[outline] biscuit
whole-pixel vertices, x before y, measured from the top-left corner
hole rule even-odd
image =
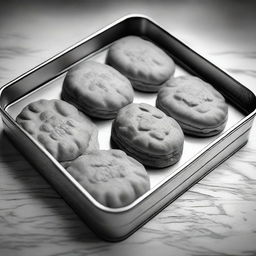
[[[119,109],[132,102],[134,97],[133,89],[129,80],[115,69],[107,65],[92,61],[88,61],[80,64],[69,71],[64,79],[62,91],[62,98],[67,101],[73,104],[88,115],[103,119],[110,119],[115,117]]]
[[[137,104],[133,103],[123,108],[118,112],[117,116],[112,125],[111,139],[116,145],[118,147],[124,151],[129,155],[133,157],[146,166],[151,167],[161,168],[175,164],[180,158],[182,154],[184,141],[184,136],[182,130],[177,122],[173,119],[167,116],[160,110],[150,105],[143,103]]]
[[[125,206],[131,203],[150,189],[150,185],[149,178],[145,169],[144,166],[134,159],[128,156],[122,150],[99,150],[86,155],[81,156],[72,162],[67,169],[68,172],[100,203],[108,207],[117,208]]]
[[[39,100],[26,106],[16,118],[17,123],[37,140],[60,162],[73,160],[82,154],[99,148],[97,134],[98,134],[97,129],[90,119],[80,112],[72,105],[62,100]]]
[[[167,82],[167,86],[161,89],[158,94],[156,102],[156,106],[168,115],[176,119],[186,134],[202,137],[206,137],[215,135],[221,132],[225,127],[228,116],[228,107],[223,96],[209,84],[197,77],[193,76],[183,76],[171,79]]]
[[[164,84],[173,74],[175,70],[175,65],[172,59],[161,49],[157,46],[151,42],[136,36],[127,36],[116,41],[109,49],[107,57],[107,63],[114,67],[127,77],[128,77],[132,84],[134,88],[141,91],[150,92],[157,92]]]

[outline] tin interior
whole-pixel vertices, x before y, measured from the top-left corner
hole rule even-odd
[[[174,165],[169,167],[160,169],[148,168],[147,169],[150,179],[151,188],[155,187],[165,178],[187,162],[194,156],[201,151],[210,143],[217,139],[221,134],[207,138],[199,138],[185,135],[184,149],[180,161]],[[42,99],[60,99],[61,89],[62,91],[62,85],[66,72],[65,72],[52,80],[40,86],[40,87],[18,99],[6,107],[6,110],[10,115],[14,119],[27,104]],[[100,149],[111,149],[110,140],[112,120],[100,120],[91,118],[97,126],[99,131],[99,139]],[[229,129],[246,116],[230,104],[228,104],[228,121],[226,126],[224,132]],[[138,103],[143,102],[155,106],[155,102],[157,93],[146,93],[135,91],[135,95],[134,102]],[[86,58],[85,58],[80,61],[93,60],[99,62],[104,63],[109,46],[107,46]],[[174,77],[187,74],[189,73],[178,65],[176,65]]]

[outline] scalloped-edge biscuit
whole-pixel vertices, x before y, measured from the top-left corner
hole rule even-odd
[[[99,150],[89,154],[81,156],[72,162],[67,169],[67,170],[78,182],[82,186],[100,203],[105,206],[113,208],[118,208],[127,206],[150,189],[150,184],[149,177],[143,165],[134,159],[128,156],[122,150]]]
[[[215,135],[221,132],[225,127],[228,117],[228,107],[225,101],[225,99],[213,86],[199,78],[194,76],[181,76],[179,77],[170,79],[166,84],[166,86],[159,91],[156,102],[156,106],[168,115],[176,119],[183,129],[184,133],[200,137],[207,137]]]
[[[149,41],[136,36],[128,36],[120,39],[115,42],[110,46],[107,57],[106,62],[118,70],[127,77],[128,77],[132,84],[134,88],[141,91],[150,92],[157,92],[164,84],[174,73],[175,69],[175,64],[172,59],[161,49],[153,43]]]
[[[97,128],[87,116],[80,112],[72,105],[64,101],[55,99],[53,100],[47,100],[43,99],[32,103],[31,103],[24,108],[16,118],[17,123],[45,147],[58,161],[63,162],[72,160],[85,153],[95,150],[99,148],[98,139],[98,133]]]
[[[116,145],[118,147],[123,150],[129,155],[136,159],[146,166],[150,167],[161,168],[175,164],[180,158],[182,154],[184,141],[184,136],[182,130],[177,122],[172,118],[168,116],[160,110],[148,104],[144,103],[137,104],[133,103],[119,110],[117,116],[112,125],[111,139]]]
[[[62,98],[79,108],[82,111],[88,115],[103,119],[110,119],[115,117],[119,109],[129,104],[133,101],[134,95],[133,89],[129,80],[115,69],[108,65],[92,61],[85,61],[68,71],[63,83],[62,94]]]

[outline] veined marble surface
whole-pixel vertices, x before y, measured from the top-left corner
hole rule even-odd
[[[126,240],[118,243],[109,243],[101,240],[95,236],[64,201],[10,143],[3,132],[2,123],[0,123],[0,256],[61,255],[173,255],[256,255],[256,133],[254,124],[247,145],[204,178]],[[163,1],[103,1],[57,1],[9,1],[0,5],[0,84],[3,85],[31,68],[127,13],[143,13],[153,18],[167,30],[208,59],[226,71],[236,79],[256,93],[256,18],[255,14],[256,4],[252,1]]]

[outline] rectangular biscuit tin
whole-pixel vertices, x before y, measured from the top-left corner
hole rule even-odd
[[[149,18],[141,15],[129,15],[118,20],[24,74],[1,88],[0,109],[6,134],[17,147],[52,185],[77,213],[98,235],[107,240],[116,241],[124,239],[130,235],[162,209],[218,165],[247,143],[249,131],[256,113],[256,96],[249,90],[175,38]],[[147,170],[150,176],[151,190],[126,207],[114,209],[103,206],[96,201],[42,146],[14,122],[16,117],[23,107],[33,101],[44,98],[45,99],[60,98],[61,86],[67,70],[83,60],[91,59],[104,63],[108,47],[119,38],[130,35],[136,35],[147,39],[153,42],[164,50],[173,58],[177,66],[175,76],[188,73],[198,76],[213,85],[226,98],[229,108],[229,116],[226,128],[220,135],[202,139],[185,136],[184,152],[180,161],[174,166],[158,170]],[[110,149],[110,139],[111,121],[98,121],[95,122],[99,129],[100,149]],[[155,105],[156,94],[135,92],[135,102],[144,102]]]

